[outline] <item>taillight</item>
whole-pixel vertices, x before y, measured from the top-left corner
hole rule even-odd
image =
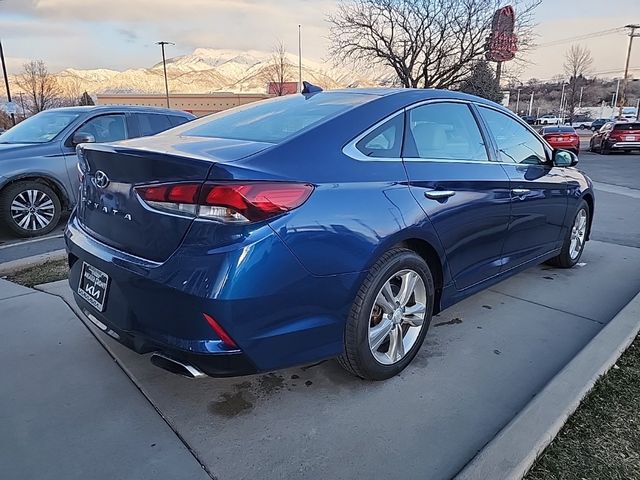
[[[177,212],[194,216],[197,215],[199,194],[202,186],[202,183],[181,183],[177,184],[167,184],[136,187],[136,191],[141,198],[150,206],[157,209],[162,210]]]
[[[303,204],[310,196],[314,187],[308,184],[272,182],[221,183],[208,182],[203,184],[199,183],[176,183],[136,187],[136,191],[142,200],[153,208],[231,223],[244,223],[261,221],[296,208]]]

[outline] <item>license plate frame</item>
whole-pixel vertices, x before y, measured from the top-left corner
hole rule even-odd
[[[110,278],[106,273],[90,264],[83,261],[80,278],[77,291],[78,295],[98,311],[103,312],[105,307],[110,283]]]

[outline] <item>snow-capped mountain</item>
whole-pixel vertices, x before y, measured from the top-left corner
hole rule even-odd
[[[272,64],[272,53],[253,50],[244,51],[204,48],[197,48],[190,54],[167,59],[167,68],[170,91],[174,93],[209,93],[219,91],[255,93],[266,92],[267,76],[264,71]],[[160,94],[164,92],[164,83],[162,63],[157,63],[150,68],[134,69],[119,71],[104,69],[86,70],[66,69],[56,75],[65,89],[81,92],[87,90],[90,94],[109,93],[123,93]],[[351,86],[367,86],[390,85],[391,76],[354,69],[338,68],[326,63],[317,62],[302,58],[302,78],[325,88],[337,88]],[[287,53],[288,69],[288,81],[298,81],[298,56]]]

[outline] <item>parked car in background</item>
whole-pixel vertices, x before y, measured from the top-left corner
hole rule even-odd
[[[187,122],[195,117],[188,113],[175,110],[144,107],[112,106],[88,106],[60,108],[43,111],[23,121],[0,136],[0,221],[18,236],[27,237],[42,235],[55,228],[63,210],[69,209],[76,203],[79,183],[77,165],[76,146],[81,143],[108,142],[152,135]]]
[[[595,132],[596,131],[600,130],[605,124],[611,122],[611,119],[607,118],[598,118],[591,122],[590,129]]]
[[[590,141],[590,150],[602,154],[608,154],[614,151],[620,151],[629,152],[640,149],[640,122],[617,121],[607,123],[596,133],[592,137]]]
[[[535,125],[536,123],[537,118],[533,115],[522,115],[521,117],[523,121],[530,125]]]
[[[80,200],[69,220],[65,234],[70,268],[69,282],[79,307],[103,331],[138,353],[151,352],[152,364],[189,377],[239,375],[271,370],[338,357],[343,368],[360,377],[379,381],[396,375],[412,361],[424,340],[432,315],[503,279],[545,261],[567,269],[579,262],[593,219],[594,196],[590,180],[575,168],[576,154],[551,148],[533,129],[507,109],[481,98],[447,90],[419,89],[348,89],[282,96],[212,115],[150,138],[112,144],[79,146],[78,155],[83,175]]]
[[[577,129],[586,130],[590,129],[592,124],[593,120],[592,118],[586,115],[576,115],[573,120],[573,122],[569,125]]]
[[[560,149],[572,151],[577,155],[580,149],[580,137],[572,126],[552,126],[543,127],[540,133],[554,149]]]
[[[551,125],[563,123],[565,119],[564,117],[561,117],[554,114],[547,114],[537,118],[536,123],[540,125]]]

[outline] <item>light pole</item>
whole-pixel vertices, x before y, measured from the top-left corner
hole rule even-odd
[[[171,42],[165,41],[160,41],[155,43],[161,46],[162,56],[164,75],[165,86],[166,98],[167,108],[170,108],[170,104],[168,84],[166,65],[165,50],[165,45],[174,45],[176,44]]]
[[[636,29],[640,29],[640,25],[634,24],[629,24],[624,27],[630,29],[629,36],[629,40],[626,59],[625,66],[623,84],[620,99],[618,99],[616,94],[616,100],[619,100],[617,104],[619,108],[618,114],[618,118],[622,118],[624,104],[626,103],[626,92],[628,80],[628,73],[633,41],[633,38],[640,35],[635,33]]]
[[[583,85],[580,89],[579,104],[579,109],[581,109],[583,94],[584,87]]]
[[[564,109],[565,93],[565,89],[566,85],[563,81],[562,88],[562,90],[560,104],[560,113],[559,117],[558,124],[563,123],[564,119],[563,115]]]
[[[0,41],[0,59],[2,66],[3,73],[7,94],[8,102],[12,102],[11,96],[8,78],[5,61],[4,57],[4,53],[2,48],[2,44]],[[15,114],[11,113],[12,124],[15,126],[16,124],[15,118]]]
[[[519,112],[520,94],[521,90],[519,87],[517,90],[517,95],[515,112],[518,116]]]
[[[613,109],[612,119],[613,118],[616,116],[615,113],[615,108],[618,104],[618,99],[620,84],[620,79],[618,79],[617,82],[616,90],[614,94],[614,101],[612,105]]]
[[[534,96],[534,92],[532,89],[529,105],[528,115],[531,116],[533,107]]]
[[[301,49],[301,26],[299,23],[298,28],[298,52],[299,60],[298,64],[299,76],[298,89],[299,87],[298,93],[302,92],[302,70]]]

